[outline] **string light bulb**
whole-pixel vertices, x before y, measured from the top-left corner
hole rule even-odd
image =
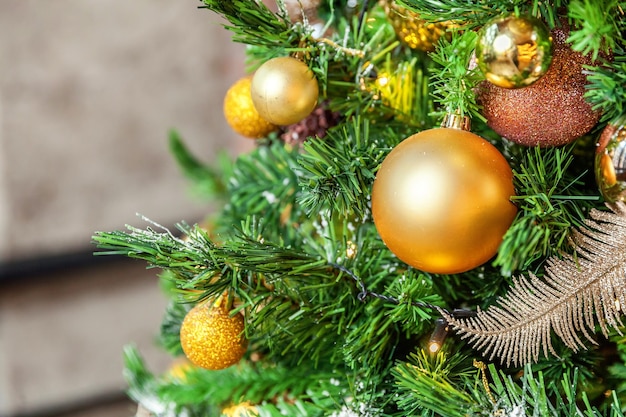
[[[428,345],[428,349],[430,353],[437,353],[441,348],[447,336],[449,329],[447,321],[443,318],[438,318],[435,323],[435,328],[429,340]]]

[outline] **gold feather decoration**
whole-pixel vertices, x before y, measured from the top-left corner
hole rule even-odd
[[[558,357],[550,341],[552,332],[575,352],[586,348],[584,339],[597,344],[593,337],[595,328],[598,324],[604,336],[608,336],[610,327],[620,332],[622,308],[626,308],[626,204],[619,202],[608,207],[613,211],[592,210],[586,222],[587,227],[573,230],[571,239],[576,251],[576,257],[567,255],[560,259],[552,257],[547,262],[544,280],[532,274],[516,278],[507,294],[497,299],[495,304],[484,310],[478,309],[475,316],[458,318],[445,311],[439,310],[451,327],[475,348],[490,356],[489,360],[497,358],[508,366],[538,361],[541,351],[547,357],[551,354]]]

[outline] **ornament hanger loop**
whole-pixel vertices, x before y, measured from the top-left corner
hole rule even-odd
[[[444,118],[441,124],[441,128],[448,128],[459,129],[467,131],[470,131],[471,127],[471,119],[467,116],[462,115],[458,113],[447,113]]]

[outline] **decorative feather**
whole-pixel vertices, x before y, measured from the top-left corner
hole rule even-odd
[[[626,205],[620,202],[609,206],[613,212],[592,210],[584,228],[573,231],[571,239],[576,251],[576,256],[565,255],[562,259],[550,258],[545,269],[545,276],[543,280],[532,274],[527,277],[516,278],[509,292],[486,310],[478,310],[474,317],[457,318],[448,312],[440,310],[442,315],[453,329],[477,349],[509,366],[538,361],[541,351],[546,357],[550,354],[557,356],[551,343],[552,332],[574,351],[586,348],[584,340],[597,344],[593,337],[597,324],[606,338],[611,327],[620,332],[622,308],[626,308]]]

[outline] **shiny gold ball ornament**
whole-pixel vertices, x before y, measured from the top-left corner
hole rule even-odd
[[[223,106],[224,115],[227,122],[235,132],[243,136],[254,139],[261,138],[278,129],[278,127],[261,117],[254,105],[252,101],[251,90],[251,77],[244,77],[239,80],[229,88],[225,96]]]
[[[622,115],[617,121],[606,126],[599,139],[596,150],[595,163],[595,171],[596,181],[602,195],[607,202],[613,203],[619,201],[626,202],[626,115]]]
[[[224,369],[239,362],[247,350],[247,341],[242,334],[245,328],[244,317],[240,314],[236,314],[231,317],[223,299],[219,298],[215,303],[209,302],[201,303],[193,307],[186,315],[181,325],[180,338],[182,349],[189,361],[195,365],[210,370]]]
[[[477,65],[488,81],[497,86],[504,88],[521,88],[532,84],[545,74],[549,67],[552,59],[552,40],[549,30],[542,21],[532,17],[505,16],[493,19],[480,29],[475,52]]]
[[[384,9],[385,13],[399,40],[412,49],[430,52],[434,50],[437,43],[442,36],[454,25],[449,22],[441,22],[429,23],[420,18],[419,14],[397,4],[392,0],[381,0],[380,3]]]
[[[514,194],[512,171],[505,159],[495,147],[480,137],[465,130],[449,128],[435,128],[418,133],[404,140],[390,152],[379,168],[373,185],[372,196],[372,209],[373,219],[378,232],[386,246],[402,261],[422,271],[440,274],[460,273],[474,268],[488,261],[496,252],[517,211],[510,199]]]
[[[512,141],[525,146],[539,146],[543,147],[564,145],[575,140],[588,132],[599,120],[600,112],[594,111],[584,97],[587,81],[583,66],[593,64],[591,58],[571,49],[567,42],[568,33],[565,29],[557,28],[552,31],[553,45],[552,62],[549,69],[539,80],[527,87],[516,89],[502,88],[488,82],[481,83],[478,88],[478,99],[483,108],[482,112],[489,126],[500,135]]]
[[[289,125],[298,122],[308,116],[317,106],[319,93],[317,80],[312,72],[304,62],[291,57],[280,57],[271,59],[260,66],[253,76],[251,87],[252,101],[259,114],[266,120],[277,125]]]

